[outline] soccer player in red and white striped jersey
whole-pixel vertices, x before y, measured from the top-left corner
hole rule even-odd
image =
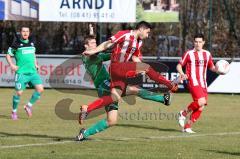
[[[153,80],[159,83],[161,83],[167,86],[169,90],[175,92],[178,88],[177,84],[165,79],[161,74],[157,72],[149,65],[141,61],[141,51],[140,51],[142,44],[142,40],[148,38],[151,28],[150,24],[144,21],[137,23],[135,30],[126,30],[120,31],[109,39],[109,40],[104,42],[94,49],[85,51],[83,54],[87,55],[91,55],[100,52],[109,48],[113,46],[113,51],[111,57],[110,71],[111,81],[111,96],[104,96],[96,100],[90,104],[81,106],[81,110],[80,115],[79,122],[82,123],[86,115],[87,114],[96,109],[103,107],[121,99],[121,96],[126,93],[127,83],[126,81],[127,77],[132,76],[136,74],[144,72]]]
[[[193,123],[195,123],[199,118],[205,105],[207,105],[207,84],[206,79],[207,71],[208,67],[211,71],[216,72],[216,69],[212,59],[211,53],[208,51],[203,49],[204,43],[205,43],[203,34],[196,34],[194,37],[194,47],[193,49],[186,52],[182,57],[182,58],[177,66],[177,70],[180,74],[181,78],[184,80],[188,80],[188,88],[192,96],[193,100],[185,110],[180,111],[179,116],[179,123],[182,128],[183,126],[183,131],[186,132],[191,133],[195,133],[191,128]],[[186,122],[185,122],[187,114],[190,114],[190,119]],[[185,67],[185,74],[183,71],[182,67]]]
[[[113,49],[111,61],[112,63],[117,62],[127,62],[132,59],[130,58],[133,56],[140,57],[141,55],[140,48],[141,50],[142,44],[142,39],[138,38],[135,37],[134,32],[133,30],[127,30],[123,31],[120,31],[116,34],[110,38],[111,42],[117,45]]]

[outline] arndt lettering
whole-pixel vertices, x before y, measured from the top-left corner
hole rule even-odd
[[[75,9],[100,9],[108,7],[106,8],[111,9],[112,9],[112,0],[62,0],[60,7],[61,9],[65,8],[72,9],[70,8]]]

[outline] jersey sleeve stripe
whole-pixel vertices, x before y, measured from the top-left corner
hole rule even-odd
[[[119,41],[119,40],[123,38],[128,34],[125,34],[123,35],[116,39],[116,38],[117,37],[113,36],[110,38],[111,42],[115,43]]]
[[[179,62],[182,66],[185,65],[188,54],[189,56],[189,51],[187,51]]]
[[[14,49],[10,47],[9,46],[7,53],[8,54],[12,56],[14,56]]]

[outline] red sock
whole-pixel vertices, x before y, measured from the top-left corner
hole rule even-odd
[[[188,111],[190,111],[194,112],[194,111],[199,109],[200,107],[197,101],[193,101],[195,102],[190,103],[188,107]]]
[[[94,110],[101,108],[110,104],[113,103],[113,100],[111,96],[104,96],[96,100],[90,104],[88,106],[87,113],[89,113]]]
[[[184,127],[184,129],[191,128],[191,124],[187,123],[186,123]]]
[[[185,109],[182,113],[182,115],[186,117],[188,113]]]
[[[146,73],[151,79],[159,83],[166,85],[170,91],[172,89],[172,85],[170,81],[168,80],[163,76],[159,73],[155,71],[151,66]]]
[[[199,118],[202,112],[202,111],[198,109],[199,110],[197,110],[193,112],[192,113],[190,117],[190,119],[192,122],[192,123],[196,122]]]

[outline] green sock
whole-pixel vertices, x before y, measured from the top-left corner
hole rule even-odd
[[[140,89],[139,94],[138,92],[138,96],[144,99],[150,100],[162,103],[164,103],[164,97],[158,94],[148,91],[144,89]]]
[[[95,124],[93,125],[85,131],[83,135],[84,135],[85,138],[89,138],[88,137],[104,130],[108,128],[109,127],[107,123],[107,121],[108,120],[105,119],[101,120]]]
[[[31,107],[34,103],[35,105],[36,101],[40,99],[41,94],[39,92],[35,91],[33,92],[35,93],[33,93],[31,98],[28,104],[28,106],[30,106]]]
[[[14,104],[12,106],[13,112],[17,112],[18,105],[20,101],[20,96],[16,95],[13,95],[12,103]]]

